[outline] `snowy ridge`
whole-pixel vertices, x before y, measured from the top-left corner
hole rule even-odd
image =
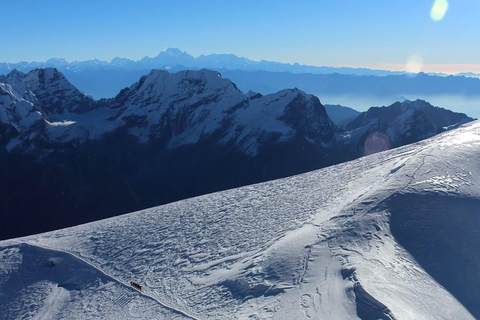
[[[275,94],[257,97],[249,97],[240,91],[230,80],[222,78],[219,72],[205,70],[198,71],[184,71],[173,74],[156,69],[128,89],[123,90],[116,98],[112,108],[122,105],[120,118],[126,120],[135,119],[139,127],[130,129],[130,133],[140,135],[140,141],[146,142],[158,135],[172,134],[168,146],[172,148],[195,143],[217,131],[222,131],[223,136],[219,142],[221,144],[233,143],[239,150],[255,157],[263,137],[276,133],[283,135],[281,141],[288,140],[306,124],[315,121],[309,132],[313,139],[331,139],[332,135],[326,137],[322,131],[334,131],[334,126],[323,111],[319,111],[321,119],[315,114],[305,114],[302,123],[289,122],[287,109],[295,108],[297,113],[303,113],[301,109],[304,104],[307,110],[314,108],[323,109],[318,99],[297,89],[283,90]],[[292,105],[293,101],[299,100],[296,105]]]
[[[328,118],[318,98],[307,94],[297,89],[285,90],[273,95],[250,97],[237,89],[236,85],[216,72],[204,69],[199,71],[183,71],[172,74],[161,70],[153,70],[131,86],[121,91],[114,99],[95,101],[79,91],[67,81],[61,73],[52,68],[34,70],[26,75],[16,69],[5,78],[21,96],[42,111],[45,117],[46,129],[46,137],[54,143],[83,142],[97,139],[120,128],[125,128],[142,143],[148,143],[158,139],[168,141],[167,148],[174,148],[194,144],[209,137],[214,133],[219,133],[221,138],[216,142],[221,145],[234,144],[237,150],[254,157],[265,139],[272,135],[280,135],[279,143],[291,140],[298,131],[310,140],[319,143],[331,140],[335,126]]]
[[[247,98],[232,82],[221,77],[219,73],[207,70],[178,72],[174,74],[159,70],[153,70],[150,74],[141,78],[139,82],[124,90],[117,96],[112,107],[116,108],[119,103],[122,107],[121,119],[143,119],[142,124],[148,122],[145,129],[140,131],[130,130],[131,134],[140,134],[140,141],[147,142],[156,131],[158,135],[164,134],[165,130],[172,135],[170,143],[171,147],[195,143],[202,137],[210,134],[221,127],[228,110],[243,102]]]
[[[21,285],[14,280],[35,262],[23,251],[21,243],[72,253],[106,274],[125,283],[134,280],[142,284],[145,292],[163,303],[199,319],[219,318],[258,319],[360,318],[365,319],[471,319],[480,316],[480,311],[475,303],[480,296],[477,278],[462,278],[466,264],[475,271],[480,261],[476,248],[478,241],[480,190],[480,169],[477,162],[480,151],[480,123],[478,121],[421,142],[309,173],[283,179],[207,195],[101,221],[43,234],[0,242],[0,253],[7,268],[0,269],[0,285],[4,293],[0,306],[3,310],[13,303],[21,307],[29,297],[25,290],[15,294],[2,288]],[[106,297],[106,288],[96,286],[95,291],[84,287],[75,292],[88,293],[89,307],[105,305],[94,313],[81,313],[84,318],[115,318],[108,308],[113,302]],[[25,288],[37,294],[52,295],[57,280],[47,278],[42,288],[33,277],[32,284]],[[69,311],[81,312],[79,297],[72,297],[59,308],[59,315]],[[436,241],[430,242],[421,236],[428,229],[438,231]],[[153,306],[143,307],[140,318],[153,317]],[[133,305],[128,302],[115,307],[128,313]],[[38,312],[46,300],[40,298],[32,313]],[[422,247],[434,254],[422,260]],[[457,268],[443,268],[451,260],[456,261]],[[442,209],[459,202],[455,212]],[[35,274],[43,280],[44,272],[38,267]],[[109,286],[111,294],[118,292],[114,283]],[[36,261],[46,261],[54,254],[50,253]],[[418,242],[414,243],[407,241],[412,235]],[[63,270],[62,263],[51,268]],[[414,206],[405,212],[405,203]],[[472,287],[464,291],[466,280]],[[132,298],[139,294],[130,289]],[[431,262],[438,266],[431,270]],[[159,318],[170,318],[165,314]]]
[[[197,71],[183,71],[175,73],[159,70],[153,70],[128,88],[123,89],[115,98],[96,101],[80,92],[56,68],[34,69],[27,74],[14,70],[4,78],[18,96],[34,105],[45,116],[45,138],[54,143],[83,143],[89,140],[99,140],[105,135],[124,128],[141,143],[146,144],[159,140],[165,142],[167,148],[174,149],[208,140],[215,134],[212,142],[220,146],[233,146],[235,150],[251,157],[256,156],[264,146],[271,144],[294,143],[308,143],[327,149],[342,144],[358,144],[371,132],[379,131],[389,136],[389,147],[395,147],[429,137],[471,119],[464,115],[437,108],[421,100],[397,103],[389,107],[373,108],[359,116],[346,126],[348,132],[340,135],[341,130],[331,121],[319,99],[296,88],[283,90],[276,93],[263,96],[259,94],[243,94],[231,80],[223,78],[220,73],[204,69]]]
[[[446,130],[451,129],[464,123],[473,120],[463,114],[454,112],[433,106],[429,103],[423,100],[418,100],[412,101],[406,100],[402,102],[397,102],[387,107],[372,107],[368,111],[361,113],[354,119],[345,125],[347,140],[364,140],[366,145],[369,139],[385,140],[379,142],[384,144],[384,147],[374,151],[382,151],[397,147],[433,136]],[[365,155],[371,153],[364,149]],[[448,123],[456,123],[453,125],[448,125]]]

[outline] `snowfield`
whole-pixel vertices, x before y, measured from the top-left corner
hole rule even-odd
[[[7,319],[260,319],[467,319],[480,318],[480,186],[480,122],[476,121],[451,131],[414,144],[301,175],[193,198],[117,217],[47,233],[0,242],[0,314]],[[142,292],[130,286],[130,280],[142,284]]]

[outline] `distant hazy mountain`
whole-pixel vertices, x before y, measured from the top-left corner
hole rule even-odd
[[[174,72],[184,70],[199,70],[203,68],[207,68],[219,71],[226,70],[260,71],[299,73],[326,74],[333,73],[355,75],[374,75],[379,76],[395,74],[403,74],[403,72],[394,72],[361,68],[342,68],[309,66],[297,64],[289,64],[270,61],[255,61],[230,54],[219,54],[201,55],[196,58],[187,53],[175,48],[170,48],[165,51],[161,52],[155,57],[145,57],[136,61],[124,58],[114,58],[111,62],[97,60],[79,61],[70,62],[60,58],[53,58],[43,62],[24,62],[12,63],[0,62],[0,73],[5,75],[16,69],[24,72],[28,72],[36,68],[54,67],[61,71],[73,84],[83,91],[97,99],[114,97],[122,89],[128,86],[144,74],[148,73],[152,69],[162,69]],[[256,90],[263,93],[271,93],[278,90]],[[256,85],[251,88],[247,87],[243,90],[257,89]],[[241,79],[231,79],[236,82]],[[302,87],[293,85],[292,87]]]
[[[276,72],[309,73],[333,73],[359,75],[375,75],[380,76],[394,74],[402,74],[405,72],[394,72],[383,70],[377,70],[364,68],[332,67],[322,67],[294,64],[282,63],[264,60],[260,61],[254,61],[247,58],[237,56],[233,54],[219,54],[201,55],[196,58],[187,53],[175,48],[169,48],[161,52],[155,57],[145,57],[136,61],[124,58],[115,58],[109,62],[97,60],[79,61],[68,62],[64,59],[55,58],[47,60],[46,62],[38,62],[0,63],[0,73],[6,74],[15,69],[23,71],[29,71],[34,68],[54,67],[62,71],[71,70],[76,72],[92,68],[103,69],[121,67],[119,68],[141,70],[178,68],[187,69],[197,69],[206,68],[215,69],[248,70],[253,71],[260,70]]]
[[[461,73],[457,74],[457,76],[462,76],[476,78],[480,78],[480,74],[478,73],[466,72]]]
[[[7,75],[0,88],[0,180],[9,187],[0,193],[0,210],[4,223],[0,227],[0,236],[4,238],[67,226],[115,215],[201,194],[296,174],[349,160],[367,154],[429,137],[460,123],[473,120],[467,116],[432,107],[424,101],[406,102],[386,108],[384,113],[366,112],[348,125],[351,131],[345,132],[333,123],[317,97],[296,89],[286,89],[267,95],[242,93],[233,82],[212,70],[172,72],[153,70],[131,86],[122,90],[112,99],[95,100],[78,90],[56,68],[34,69],[26,74],[15,70]],[[368,138],[375,133],[384,140]],[[26,193],[30,201],[23,200]]]
[[[250,90],[265,94],[275,93],[285,88],[296,88],[320,96],[323,103],[347,105],[358,110],[364,110],[374,105],[387,105],[397,101],[421,99],[459,111],[480,117],[480,109],[477,102],[480,96],[480,79],[471,76],[447,76],[443,74],[434,75],[426,74],[408,75],[402,72],[393,72],[377,70],[348,68],[317,67],[294,64],[286,64],[268,61],[255,61],[229,54],[213,54],[194,57],[177,49],[170,48],[154,57],[146,57],[137,61],[121,58],[116,58],[109,62],[96,60],[67,62],[63,59],[50,59],[45,62],[0,63],[0,73],[7,74],[16,69],[26,73],[36,68],[55,67],[64,74],[66,78],[80,90],[97,99],[114,97],[121,89],[127,87],[152,69],[162,69],[173,73],[184,70],[199,70],[207,68],[221,72],[223,76],[233,81],[244,93]]]
[[[294,74],[286,72],[272,72],[260,71],[250,72],[227,70],[222,70],[222,75],[231,79],[243,90],[251,90],[263,93],[270,93],[280,87],[297,87],[320,96],[325,94],[332,95],[349,95],[391,96],[412,94],[421,95],[456,94],[466,96],[480,96],[480,79],[450,76],[446,77],[440,76],[431,76],[421,72],[415,76],[403,75],[392,75],[380,77],[376,76],[359,76],[336,74]]]
[[[352,108],[347,107],[339,105],[332,105],[324,104],[327,113],[330,118],[337,126],[341,127],[348,122],[352,120],[357,116],[361,113],[360,112]]]

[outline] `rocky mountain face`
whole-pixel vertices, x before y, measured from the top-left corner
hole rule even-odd
[[[95,104],[92,98],[81,92],[66,79],[63,74],[56,69],[51,68],[45,69],[36,69],[26,74],[22,73],[21,71],[15,70],[10,73],[6,76],[6,82],[10,84],[17,92],[21,94],[28,100],[40,107],[50,118],[54,118],[58,115],[62,115],[65,113],[83,113],[92,110]],[[30,93],[34,93],[33,97]]]
[[[30,101],[27,101],[8,84],[4,83],[0,83],[0,118],[1,134],[0,138],[3,145],[7,147],[8,151],[7,143],[11,148],[16,143],[32,140],[40,135],[43,129],[44,119],[39,108],[35,104]]]
[[[384,116],[371,111],[360,115],[350,124],[348,132],[338,128],[330,119],[318,98],[296,89],[287,89],[268,95],[241,92],[236,85],[216,72],[207,70],[172,73],[155,69],[131,86],[122,90],[116,97],[97,101],[79,91],[55,68],[35,69],[26,75],[16,70],[6,76],[0,86],[0,178],[4,187],[0,197],[0,212],[5,222],[0,231],[1,239],[64,227],[136,210],[196,195],[282,177],[324,167],[363,155],[368,135],[375,132],[390,139],[389,147],[425,138],[444,130],[451,125],[471,120],[466,116],[427,106],[427,102],[406,102],[384,109],[393,110],[391,115]]]
[[[352,149],[356,148],[359,156],[389,149],[412,143],[432,136],[464,123],[473,120],[463,114],[454,112],[433,106],[427,102],[422,100],[410,101],[407,100],[403,102],[397,102],[387,107],[373,107],[357,116],[357,117],[344,126],[353,141],[346,143],[352,146]],[[355,141],[360,141],[364,144],[359,144]]]

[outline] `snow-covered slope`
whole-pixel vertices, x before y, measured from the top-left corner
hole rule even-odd
[[[297,176],[207,195],[84,225],[43,234],[0,242],[0,253],[3,262],[0,269],[0,312],[9,319],[26,317],[124,319],[128,318],[263,319],[471,319],[480,317],[480,309],[477,303],[480,298],[478,270],[480,266],[478,250],[480,222],[480,122],[477,121],[415,144]],[[130,280],[143,285],[141,293],[130,286]]]
[[[417,141],[438,133],[445,126],[455,125],[459,122],[473,120],[462,114],[441,119],[442,125],[433,126],[426,116],[418,117],[407,108],[394,109],[395,105],[380,109],[393,115],[389,124],[372,114],[351,133],[341,131],[330,119],[319,99],[296,88],[265,95],[241,92],[234,83],[212,70],[171,72],[153,70],[131,86],[122,90],[115,98],[96,101],[79,91],[55,68],[33,70],[28,75],[16,70],[8,74],[2,86],[2,96],[0,132],[0,180],[9,187],[0,194],[0,213],[6,227],[0,226],[0,240],[51,230],[125,213],[198,195],[301,173],[364,156],[367,145],[376,151]],[[447,111],[432,107],[431,118],[442,118]],[[31,194],[31,201],[23,201],[22,194]]]

